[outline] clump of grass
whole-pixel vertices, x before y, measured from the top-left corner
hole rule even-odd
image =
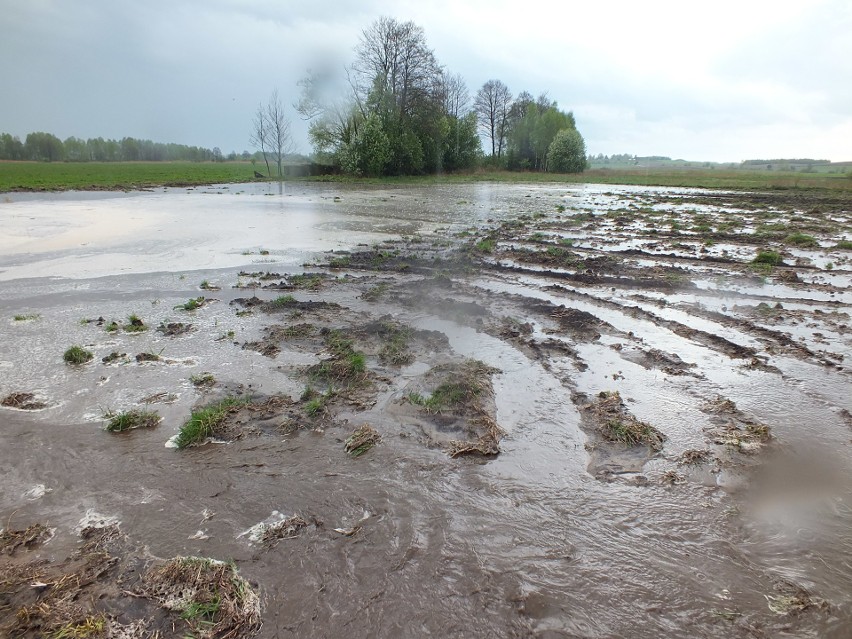
[[[115,413],[109,412],[105,416],[109,421],[104,429],[110,432],[122,432],[134,429],[155,427],[161,419],[158,412],[134,409],[126,412]]]
[[[277,309],[284,308],[296,302],[296,299],[290,294],[280,296],[273,300],[268,303],[268,307],[273,309]]]
[[[353,432],[345,441],[344,447],[347,453],[353,457],[357,457],[365,453],[381,440],[379,433],[368,424],[364,424],[353,431]]]
[[[413,356],[408,347],[412,332],[410,328],[391,322],[386,322],[381,325],[380,336],[384,342],[379,352],[379,357],[382,362],[389,363],[395,365],[403,365],[411,363]]]
[[[315,327],[309,323],[299,323],[301,324],[288,325],[282,329],[281,333],[285,338],[290,339],[308,337],[314,333]]]
[[[818,245],[816,238],[810,235],[799,232],[796,232],[786,236],[784,240],[785,243],[801,247],[814,247]]]
[[[491,238],[484,238],[476,243],[473,248],[478,252],[482,253],[489,254],[493,252],[496,245],[495,239]]]
[[[221,290],[219,286],[212,284],[206,279],[200,283],[199,288],[203,290],[212,291],[217,291]]]
[[[203,306],[206,301],[205,297],[201,296],[196,298],[191,298],[185,303],[174,306],[174,309],[177,309],[187,311],[193,311]]]
[[[202,373],[190,376],[190,381],[194,386],[199,387],[207,387],[211,386],[215,384],[215,378],[213,374],[208,372],[202,372]]]
[[[30,314],[20,314],[14,315],[14,321],[20,322],[23,321],[28,321],[40,319],[41,315],[37,313]]]
[[[120,327],[116,321],[111,321],[110,323],[106,324],[105,329],[106,331],[111,333],[116,332],[118,331]]]
[[[128,322],[123,327],[123,331],[131,333],[136,333],[143,332],[147,330],[147,326],[145,326],[143,322],[137,315],[133,314],[128,317]]]
[[[309,417],[315,417],[324,412],[328,403],[334,397],[335,391],[329,388],[325,393],[320,393],[307,385],[300,398],[304,405],[304,410]]]
[[[475,400],[484,392],[485,386],[481,378],[486,373],[494,371],[480,362],[471,359],[459,370],[454,372],[451,378],[437,386],[429,397],[414,393],[409,394],[408,399],[411,403],[420,406],[430,413],[439,413],[449,409],[457,409]]]
[[[309,373],[316,379],[322,380],[328,383],[337,382],[353,383],[363,378],[366,372],[366,356],[361,352],[354,350],[352,340],[348,338],[339,330],[329,330],[324,333],[326,348],[331,352],[331,357],[310,368]]]
[[[852,241],[848,240],[841,240],[837,242],[834,248],[842,250],[852,250]]]
[[[297,274],[287,278],[290,285],[296,288],[315,290],[321,288],[324,279],[319,275],[315,274],[311,275],[307,274]]]
[[[350,260],[349,256],[344,256],[340,257],[331,258],[328,263],[328,268],[347,268],[350,264]]]
[[[562,238],[559,240],[559,244],[563,246],[569,247],[573,246],[574,240],[573,238]]]
[[[74,345],[67,349],[63,355],[63,359],[67,364],[76,365],[83,364],[93,359],[93,354],[89,351],[79,346]]]
[[[362,299],[369,301],[378,301],[387,291],[390,285],[386,283],[380,283],[373,286],[362,294]]]
[[[601,392],[595,402],[586,408],[594,411],[598,422],[598,430],[607,441],[622,443],[632,446],[645,445],[655,451],[661,450],[665,439],[664,435],[654,427],[637,419],[627,411],[618,392]]]
[[[779,252],[771,250],[760,250],[752,261],[751,264],[767,264],[771,266],[776,266],[782,264],[781,256]]]
[[[225,420],[230,412],[247,404],[246,400],[234,397],[229,397],[205,407],[192,411],[190,417],[181,428],[175,441],[177,448],[182,449],[201,442],[215,434],[216,430]]]

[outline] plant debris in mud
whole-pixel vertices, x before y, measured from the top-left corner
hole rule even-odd
[[[208,438],[215,436],[218,428],[223,424],[230,413],[246,405],[248,400],[235,397],[228,397],[213,404],[192,411],[191,415],[181,428],[175,440],[176,447],[181,449],[204,442]]]
[[[155,362],[161,360],[160,354],[155,353],[151,352],[143,352],[145,353],[140,353],[135,356],[136,361],[140,363],[145,362]]]
[[[142,593],[147,597],[157,601],[163,608],[178,613],[196,637],[230,639],[249,637],[258,631],[261,625],[260,608],[260,599],[245,579],[241,577],[233,564],[200,557],[177,557],[151,569],[143,577]]]
[[[598,430],[606,441],[626,444],[630,446],[645,445],[655,452],[661,450],[665,439],[664,435],[654,427],[635,418],[626,408],[618,391],[607,392],[603,391],[597,397],[595,401],[583,408],[593,414],[598,425]]]
[[[198,374],[193,375],[189,378],[191,383],[197,388],[202,387],[210,387],[214,385],[216,380],[213,374],[209,372],[203,372]]]
[[[490,376],[499,371],[477,360],[467,360],[459,364],[454,364],[437,367],[434,371],[443,378],[428,397],[415,393],[408,394],[408,401],[442,423],[448,419],[454,422],[458,422],[469,437],[465,439],[452,439],[443,443],[443,447],[451,457],[472,454],[488,456],[500,454],[499,443],[504,433],[491,416],[486,408],[486,402],[492,399]]]
[[[193,331],[194,329],[192,324],[180,322],[173,322],[167,323],[163,322],[157,327],[157,331],[166,336],[172,337],[182,335]]]
[[[707,450],[691,449],[682,453],[678,461],[678,465],[693,465],[706,462],[711,456],[711,451]]]
[[[261,543],[268,546],[273,546],[280,540],[296,538],[300,532],[309,525],[307,521],[298,515],[295,515],[271,524],[264,524],[260,538]]]
[[[37,400],[35,394],[27,392],[13,392],[0,400],[0,406],[22,410],[37,410],[45,408],[47,404],[41,401]]]
[[[777,615],[796,615],[809,610],[824,610],[829,608],[828,603],[823,599],[811,596],[809,592],[801,587],[786,581],[782,581],[774,585],[778,595],[764,595],[769,609]]]
[[[79,346],[75,345],[67,349],[63,355],[63,358],[66,363],[72,365],[80,365],[88,362],[92,360],[94,356],[91,352]]]
[[[96,588],[114,568],[118,560],[107,551],[110,545],[120,534],[114,525],[104,528],[85,528],[81,534],[85,543],[72,557],[58,566],[52,566],[45,561],[29,563],[7,572],[3,585],[4,594],[13,595],[17,611],[6,619],[0,618],[0,635],[13,637],[43,637],[48,638],[104,636],[109,620],[104,613],[93,610],[94,602],[86,597],[87,589]],[[42,525],[28,528],[41,536],[45,530]]]
[[[43,524],[36,523],[23,530],[4,530],[0,531],[0,554],[13,555],[18,548],[30,549],[47,541],[52,535],[52,530]]]
[[[114,362],[124,357],[126,357],[126,353],[120,353],[117,351],[113,351],[108,355],[102,358],[102,363],[109,364]]]
[[[451,440],[447,445],[446,449],[451,458],[455,458],[464,455],[474,455],[493,456],[500,453],[499,444],[505,433],[490,416],[483,414],[470,421],[470,426],[482,433],[476,440]]]
[[[138,409],[133,409],[129,411],[116,413],[108,412],[105,416],[108,421],[105,430],[112,432],[122,432],[134,429],[154,427],[160,422],[161,418],[157,412]]]
[[[344,447],[346,452],[353,457],[358,457],[365,453],[381,441],[381,437],[377,431],[368,424],[365,424],[355,429],[351,435],[345,440]]]

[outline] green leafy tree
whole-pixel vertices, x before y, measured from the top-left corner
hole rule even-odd
[[[8,133],[0,134],[0,159],[7,160],[23,160],[25,157],[25,151],[23,143],[21,142],[19,138]]]
[[[341,165],[346,172],[358,175],[374,176],[381,175],[385,172],[386,165],[391,157],[391,144],[380,119],[374,115],[362,122],[348,144],[341,151]]]
[[[64,149],[62,141],[54,135],[43,132],[34,132],[27,135],[24,145],[25,155],[28,159],[48,162],[63,160]]]
[[[578,173],[584,171],[587,167],[586,150],[584,141],[580,133],[574,128],[560,130],[555,136],[549,147],[547,154],[547,170],[551,172],[566,173]]]

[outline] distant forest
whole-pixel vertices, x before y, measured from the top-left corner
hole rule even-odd
[[[53,134],[42,132],[34,132],[28,134],[23,142],[17,137],[7,133],[0,134],[0,160],[16,160],[85,162],[160,161],[202,161],[249,160],[253,155],[246,151],[241,154],[233,152],[224,157],[218,146],[212,149],[171,143],[162,143],[128,137],[119,140],[99,138],[81,139],[72,136],[63,141]]]

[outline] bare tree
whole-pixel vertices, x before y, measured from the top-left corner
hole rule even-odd
[[[283,178],[282,165],[283,158],[294,150],[291,134],[290,123],[285,114],[284,107],[276,88],[272,93],[266,108],[266,113],[268,132],[268,140],[271,154],[277,165],[277,171],[279,179]]]
[[[491,141],[492,151],[492,157],[502,157],[508,130],[509,116],[512,103],[512,95],[508,87],[499,80],[488,80],[477,93],[474,103],[474,109],[478,117],[480,126]]]
[[[465,81],[460,74],[451,74],[445,71],[442,73],[442,92],[444,103],[444,110],[448,115],[459,118],[466,114],[469,108],[470,95]]]
[[[267,154],[269,135],[265,110],[262,104],[259,104],[252,121],[252,133],[250,139],[250,144],[261,151],[267,168],[267,176],[271,174]]]
[[[366,103],[372,98],[384,99],[394,108],[396,119],[402,121],[409,117],[421,105],[434,99],[440,87],[441,70],[432,51],[427,45],[423,29],[410,21],[404,23],[383,16],[362,32],[351,74],[353,88],[360,103]]]
[[[278,179],[283,178],[282,163],[285,156],[294,150],[290,129],[290,123],[285,114],[285,110],[277,89],[275,89],[266,105],[259,105],[252,123],[253,128],[250,143],[261,151],[267,166],[267,174],[270,174],[268,155],[276,162]]]

